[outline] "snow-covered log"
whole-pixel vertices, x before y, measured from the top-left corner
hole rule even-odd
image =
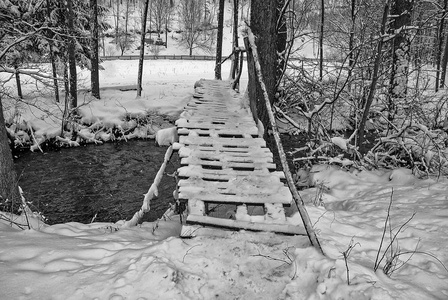
[[[314,230],[309,216],[302,199],[296,187],[289,168],[283,148],[273,112],[272,109],[266,87],[264,83],[256,45],[254,36],[249,27],[248,29],[248,38],[252,51],[256,74],[256,79],[259,83],[263,94],[269,119],[272,129],[277,148],[282,165],[286,180],[303,222],[306,231],[312,245],[323,254],[323,252]]]
[[[142,206],[141,206],[140,210],[135,213],[131,220],[125,221],[122,227],[127,227],[136,226],[140,220],[146,212],[150,211],[150,203],[154,196],[158,196],[158,186],[163,176],[166,166],[170,159],[172,155],[173,149],[171,145],[167,150],[165,154],[164,161],[162,165],[157,173],[155,178],[147,193],[145,194]]]

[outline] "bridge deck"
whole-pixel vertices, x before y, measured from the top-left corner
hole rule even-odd
[[[229,82],[214,80],[201,80],[195,90],[195,94],[176,123],[178,129],[179,141],[177,147],[182,161],[179,170],[179,200],[188,201],[188,211],[187,224],[195,224],[261,231],[271,231],[289,234],[305,234],[304,228],[289,224],[283,208],[291,204],[292,198],[290,191],[281,181],[284,173],[275,171],[272,152],[267,148],[264,139],[258,136],[258,130],[249,112],[241,107],[241,101],[230,88]],[[211,212],[223,204],[232,204],[234,208],[231,212],[214,218]],[[247,212],[257,211],[254,207],[259,208],[255,216]]]

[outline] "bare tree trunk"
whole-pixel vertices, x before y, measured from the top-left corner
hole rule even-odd
[[[167,48],[168,40],[168,17],[169,17],[167,12],[165,19],[165,48]]]
[[[17,66],[14,66],[15,71],[15,75],[17,90],[18,97],[21,99],[23,99],[23,95],[21,86],[20,75],[19,71]]]
[[[369,93],[364,106],[362,118],[359,126],[358,139],[360,149],[362,152],[363,143],[364,139],[365,127],[371,104],[372,104],[378,78],[378,72],[381,62],[383,43],[383,38],[379,38],[376,53],[371,83]],[[380,37],[383,37],[385,33],[386,25],[388,17],[389,9],[389,0],[386,0],[383,13],[380,32]]]
[[[320,26],[319,45],[319,78],[321,82],[323,78],[323,45],[324,31],[325,11],[325,1],[323,0],[321,0],[321,21]]]
[[[68,53],[69,64],[70,82],[70,89],[71,107],[76,109],[77,105],[77,72],[76,68],[75,45],[75,37],[73,36],[69,38]],[[72,0],[67,0],[68,20],[68,28],[71,35],[74,35],[74,23],[73,19],[74,17],[72,4]]]
[[[224,15],[224,0],[219,0],[219,4],[218,23],[217,44],[216,48],[215,79],[222,80],[221,71],[222,48],[223,39],[223,35]]]
[[[55,100],[58,104],[60,102],[59,89],[58,81],[57,76],[57,71],[55,58],[54,58],[52,42],[50,40],[49,44],[50,54],[50,60],[52,67],[52,71],[54,90],[55,96]]]
[[[63,70],[64,86],[65,94],[64,105],[64,109],[62,117],[61,128],[61,135],[63,135],[64,131],[65,129],[66,131],[66,121],[70,100],[70,91],[69,78],[67,61],[66,57],[63,57]]]
[[[59,89],[57,75],[57,71],[55,59],[53,52],[53,42],[51,38],[49,38],[48,41],[49,45],[50,57],[50,61],[52,68],[53,84],[54,86],[55,100],[58,104],[60,102],[59,93]],[[46,0],[47,6],[47,10],[46,8],[47,16],[48,20],[50,20],[51,7],[50,6],[50,0]]]
[[[125,22],[125,37],[124,48],[128,47],[127,46],[128,36],[128,27],[129,11],[129,0],[126,0],[126,5]],[[122,52],[122,56],[124,53],[124,49]]]
[[[231,72],[231,79],[235,79],[235,77],[238,72],[238,68],[239,62],[238,63],[239,57],[239,52],[236,52],[236,50],[239,46],[238,37],[238,16],[239,0],[233,0],[234,7],[233,16],[233,52],[234,52],[233,56]]]
[[[122,0],[115,0],[117,1],[116,12],[117,16],[116,14],[116,21],[115,34],[115,38],[117,44],[118,42],[119,25],[119,11],[120,1]]]
[[[95,98],[100,99],[99,78],[99,69],[98,46],[98,19],[97,21],[98,13],[98,7],[97,0],[90,0],[91,16],[92,35],[91,44],[91,93]]]
[[[286,3],[284,3],[289,1],[282,0],[278,0],[277,19],[277,46],[278,60],[279,62],[277,66],[276,79],[276,87],[280,86],[280,82],[283,75],[283,70],[287,60],[286,54],[287,34],[287,28],[285,14],[284,10]]]
[[[8,139],[6,130],[2,104],[1,97],[0,99],[0,202],[5,202],[7,198],[12,204],[16,203],[20,201],[16,173],[14,167],[13,160],[10,148],[8,143]]]
[[[411,25],[411,15],[413,8],[413,1],[403,0],[394,0],[391,9],[391,15],[394,21],[390,22],[391,32],[394,36],[392,46],[392,62],[389,86],[388,121],[389,119],[389,127],[394,119],[397,108],[397,103],[405,99],[407,94],[408,70],[410,42],[407,32],[404,28]]]
[[[448,0],[444,0],[442,15],[440,19],[437,37],[437,41],[436,60],[436,75],[435,88],[435,92],[437,92],[439,88],[440,81],[439,81],[441,66],[441,64],[442,48],[444,40],[444,23],[446,16],[446,12],[447,8]]]
[[[347,76],[350,78],[352,74],[352,70],[354,63],[354,56],[355,58],[354,51],[354,41],[355,37],[356,17],[356,12],[355,14],[356,6],[356,0],[351,0],[351,25],[349,37],[349,51],[348,55],[349,65],[348,72]]]
[[[142,84],[142,77],[143,71],[144,55],[145,41],[146,29],[146,25],[148,13],[149,4],[149,0],[146,0],[145,2],[143,14],[142,18],[141,37],[140,51],[139,62],[138,76],[137,91],[137,96],[141,98]]]
[[[441,73],[440,86],[441,88],[445,88],[446,72],[448,61],[448,38],[446,38],[445,41],[445,45],[444,49],[443,54],[441,69]],[[445,4],[447,4],[446,2],[448,1],[445,0],[444,2],[445,10],[445,14],[447,13],[446,9],[448,5]]]
[[[271,105],[274,101],[275,97],[276,78],[278,62],[277,57],[277,47],[272,45],[277,45],[278,33],[277,35],[278,1],[271,1],[253,0],[251,3],[250,27],[256,38],[255,42],[260,60],[261,69]],[[256,92],[258,119],[260,119],[265,129],[265,135],[267,134],[270,123],[263,99],[264,99],[261,89],[257,84]]]

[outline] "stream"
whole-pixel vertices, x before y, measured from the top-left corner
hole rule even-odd
[[[102,145],[95,145],[91,144],[74,148],[63,148],[57,151],[41,152],[25,152],[15,159],[15,166],[19,179],[19,184],[23,190],[25,199],[32,202],[31,208],[40,212],[46,217],[46,224],[73,222],[89,223],[93,221],[98,222],[115,222],[119,220],[129,220],[140,208],[145,194],[151,185],[162,163],[167,147],[157,147],[154,140],[131,140],[106,143]],[[162,216],[174,200],[172,194],[176,186],[175,179],[165,174],[159,186],[159,196],[151,201],[151,210],[145,214],[143,221],[153,221]],[[179,160],[175,152],[164,173],[172,174],[179,166]]]

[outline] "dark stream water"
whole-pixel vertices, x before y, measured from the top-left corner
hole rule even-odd
[[[43,213],[46,218],[48,224],[60,223],[73,221],[85,223],[90,223],[96,214],[95,221],[114,222],[123,219],[129,220],[137,210],[141,207],[143,199],[163,161],[167,147],[156,147],[154,140],[132,140],[134,141],[108,143],[101,145],[88,145],[75,148],[65,148],[44,153],[23,153],[15,161],[16,170],[20,178],[19,183],[23,190],[25,198],[33,203],[33,208]],[[173,198],[172,193],[176,187],[175,178],[164,175],[159,188],[159,197],[151,201],[151,211],[145,214],[144,221],[153,221],[160,217],[165,212]],[[164,172],[171,174],[179,167],[179,161],[176,152]]]

